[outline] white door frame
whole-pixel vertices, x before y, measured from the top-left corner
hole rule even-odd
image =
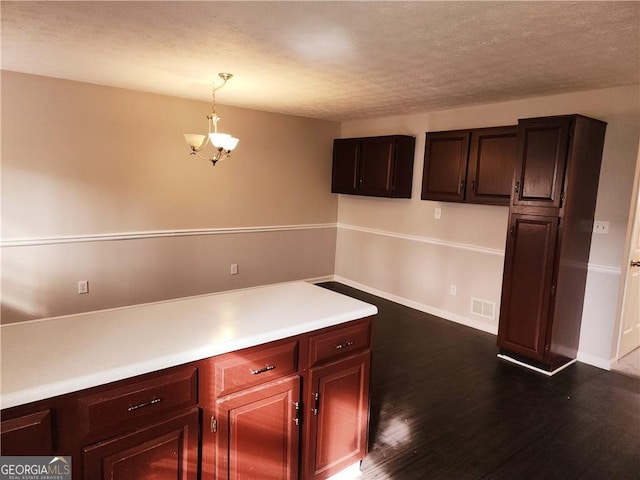
[[[626,246],[623,266],[621,273],[621,295],[619,295],[618,316],[618,338],[615,357],[617,361],[620,357],[620,348],[623,329],[623,319],[625,302],[627,297],[628,283],[630,271],[629,267],[632,257],[634,249],[634,235],[640,227],[640,143],[639,145],[634,180],[627,232]]]

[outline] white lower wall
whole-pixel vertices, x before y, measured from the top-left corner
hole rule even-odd
[[[413,308],[491,333],[497,333],[504,255],[504,251],[436,240],[432,238],[402,235],[376,230],[368,230],[353,226],[339,225],[337,237],[336,264],[336,280]],[[481,299],[494,305],[493,315],[489,318],[471,312],[471,298]],[[456,286],[456,295],[450,295],[451,284]]]
[[[611,351],[611,346],[618,335],[616,315],[617,311],[620,279],[621,274],[620,269],[600,266],[590,265],[588,272],[582,321],[578,356],[578,360],[608,370],[615,359],[615,351]]]
[[[110,308],[294,280],[302,280],[333,276],[336,233],[335,224],[321,224],[202,232],[149,232],[124,238],[120,235],[105,236],[96,242],[86,238],[70,238],[35,239],[12,243],[2,248],[2,323],[6,323]],[[77,294],[78,280],[89,280],[89,294]],[[230,275],[230,264],[238,264],[238,275]]]

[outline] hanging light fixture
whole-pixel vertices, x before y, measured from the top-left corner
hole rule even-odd
[[[233,75],[229,73],[219,73],[220,78],[224,81],[216,88],[215,83],[212,90],[212,111],[210,115],[207,115],[208,123],[208,135],[190,134],[184,134],[185,141],[191,150],[190,154],[195,155],[199,158],[211,161],[214,166],[217,162],[230,156],[232,150],[237,146],[239,139],[224,133],[218,133],[218,122],[221,118],[216,115],[216,104],[215,97],[216,91],[223,87],[226,83]],[[213,156],[209,157],[202,156],[199,152],[210,142],[215,149]]]

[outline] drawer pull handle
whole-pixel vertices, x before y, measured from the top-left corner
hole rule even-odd
[[[127,411],[130,412],[156,404],[161,402],[164,400],[161,398],[156,398],[152,400],[151,401],[128,407]]]
[[[272,370],[273,370],[277,367],[274,365],[268,365],[264,367],[259,369],[255,369],[251,370],[251,374],[254,375],[262,374],[263,373]]]
[[[354,342],[349,340],[343,343],[335,345],[335,348],[338,349],[342,349],[354,345]]]

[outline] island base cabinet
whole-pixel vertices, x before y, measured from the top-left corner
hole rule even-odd
[[[310,381],[310,396],[306,402],[309,407],[308,418],[308,440],[306,478],[317,480],[324,479],[363,459],[366,454],[369,407],[370,352],[368,351],[357,356],[311,370]]]
[[[369,387],[372,317],[363,317],[301,334],[74,392],[4,409],[0,430],[2,455],[47,455],[72,456],[72,478],[87,480],[289,480],[324,479],[363,459],[366,454],[369,411]]]
[[[218,479],[241,480],[294,480],[298,478],[299,433],[300,379],[297,375],[272,382],[220,398],[217,407],[217,430],[218,438],[216,466]]]
[[[37,455],[50,455],[53,453],[52,430],[52,417],[50,409],[44,410],[20,416],[2,421],[0,429],[0,453],[4,456]]]
[[[83,480],[138,480],[143,479],[166,480],[196,480],[198,472],[199,410],[195,408],[188,412],[162,422],[83,448]]]

